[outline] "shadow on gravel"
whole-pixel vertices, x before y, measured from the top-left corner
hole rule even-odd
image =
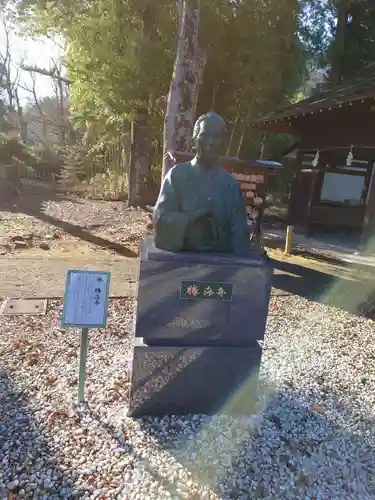
[[[375,442],[366,443],[361,430],[374,428],[374,422],[358,421],[356,434],[349,432],[331,421],[325,414],[325,402],[319,394],[309,396],[309,401],[318,401],[310,408],[302,403],[302,396],[290,390],[282,394],[274,394],[268,401],[263,411],[253,418],[249,417],[232,420],[223,418],[165,417],[161,419],[148,418],[141,421],[145,439],[152,437],[164,451],[168,452],[183,468],[191,473],[195,481],[212,489],[221,498],[238,499],[263,498],[283,499],[320,498],[324,500],[335,498],[370,500],[375,498]],[[342,406],[343,418],[349,413],[347,408]],[[165,432],[166,426],[171,432]],[[353,420],[354,415],[347,416]],[[188,498],[201,498],[192,496]]]
[[[114,425],[106,423],[99,413],[95,411],[88,404],[85,405],[89,415],[94,420],[106,431],[111,438],[116,440],[124,453],[133,457],[137,461],[141,462],[144,468],[151,477],[153,482],[156,482],[172,494],[178,496],[178,488],[161,474],[149,463],[147,461],[141,453],[137,453],[136,448],[132,444],[131,435],[125,434],[122,429],[117,429]]]
[[[341,278],[327,273],[291,263],[274,260],[270,260],[274,268],[287,274],[274,274],[273,279],[273,287],[284,291],[288,293],[298,295],[307,299],[316,301],[327,305],[334,306],[347,311],[371,319],[375,319],[375,282],[374,278],[362,278],[358,272],[358,278]]]
[[[78,204],[84,204],[78,199],[56,194],[37,195],[31,196],[6,198],[0,199],[0,211],[8,211],[14,213],[24,213],[25,215],[32,216],[46,223],[54,226],[68,233],[72,236],[93,244],[104,249],[110,249],[114,251],[118,254],[127,257],[137,257],[137,253],[123,245],[98,236],[94,235],[89,231],[77,225],[56,218],[44,213],[43,207],[46,202],[51,201],[64,201],[68,200]]]
[[[123,256],[132,258],[137,257],[137,253],[121,244],[109,240],[95,235],[84,229],[79,226],[61,220],[41,212],[37,217],[44,222],[63,230],[73,236],[82,240],[93,244],[104,249],[109,249],[114,251],[118,254]]]
[[[62,472],[57,455],[58,450],[54,450],[49,443],[47,437],[36,421],[23,394],[18,392],[13,388],[12,381],[5,370],[0,369],[0,497],[9,499],[32,498],[44,498],[49,499],[70,498],[72,482],[67,475]]]

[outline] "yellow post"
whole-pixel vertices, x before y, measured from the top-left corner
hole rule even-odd
[[[285,244],[285,248],[284,253],[288,255],[289,255],[292,253],[293,243],[293,226],[287,226]]]

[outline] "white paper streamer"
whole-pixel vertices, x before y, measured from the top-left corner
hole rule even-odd
[[[312,162],[312,166],[315,168],[318,166],[320,154],[319,150],[318,150],[315,157]]]
[[[346,159],[346,164],[348,167],[352,165],[352,162],[354,158],[353,151],[353,145],[351,145],[350,151]]]

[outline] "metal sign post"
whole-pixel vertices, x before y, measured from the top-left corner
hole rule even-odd
[[[79,375],[78,398],[79,403],[84,401],[84,394],[86,374],[86,367],[88,347],[88,328],[84,328],[81,330],[80,347]]]
[[[68,271],[66,286],[64,297],[64,305],[61,323],[63,328],[67,328],[72,327],[81,329],[80,346],[79,376],[78,397],[78,402],[84,402],[84,397],[86,374],[86,367],[88,351],[88,334],[90,328],[105,328],[107,320],[108,301],[109,293],[110,273],[94,271],[80,271]]]

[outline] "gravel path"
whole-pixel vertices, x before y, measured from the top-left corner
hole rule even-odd
[[[0,324],[0,498],[86,498],[146,500],[181,499],[270,499],[360,500],[375,499],[375,442],[374,438],[375,378],[375,327],[367,321],[335,309],[292,296],[272,298],[262,368],[264,406],[255,417],[246,419],[210,418],[199,416],[135,420],[126,418],[127,370],[129,359],[133,303],[123,299],[110,302],[108,329],[90,332],[87,387],[88,407],[76,408],[78,332],[74,330],[60,331],[61,302],[50,302],[46,317],[3,317]]]

